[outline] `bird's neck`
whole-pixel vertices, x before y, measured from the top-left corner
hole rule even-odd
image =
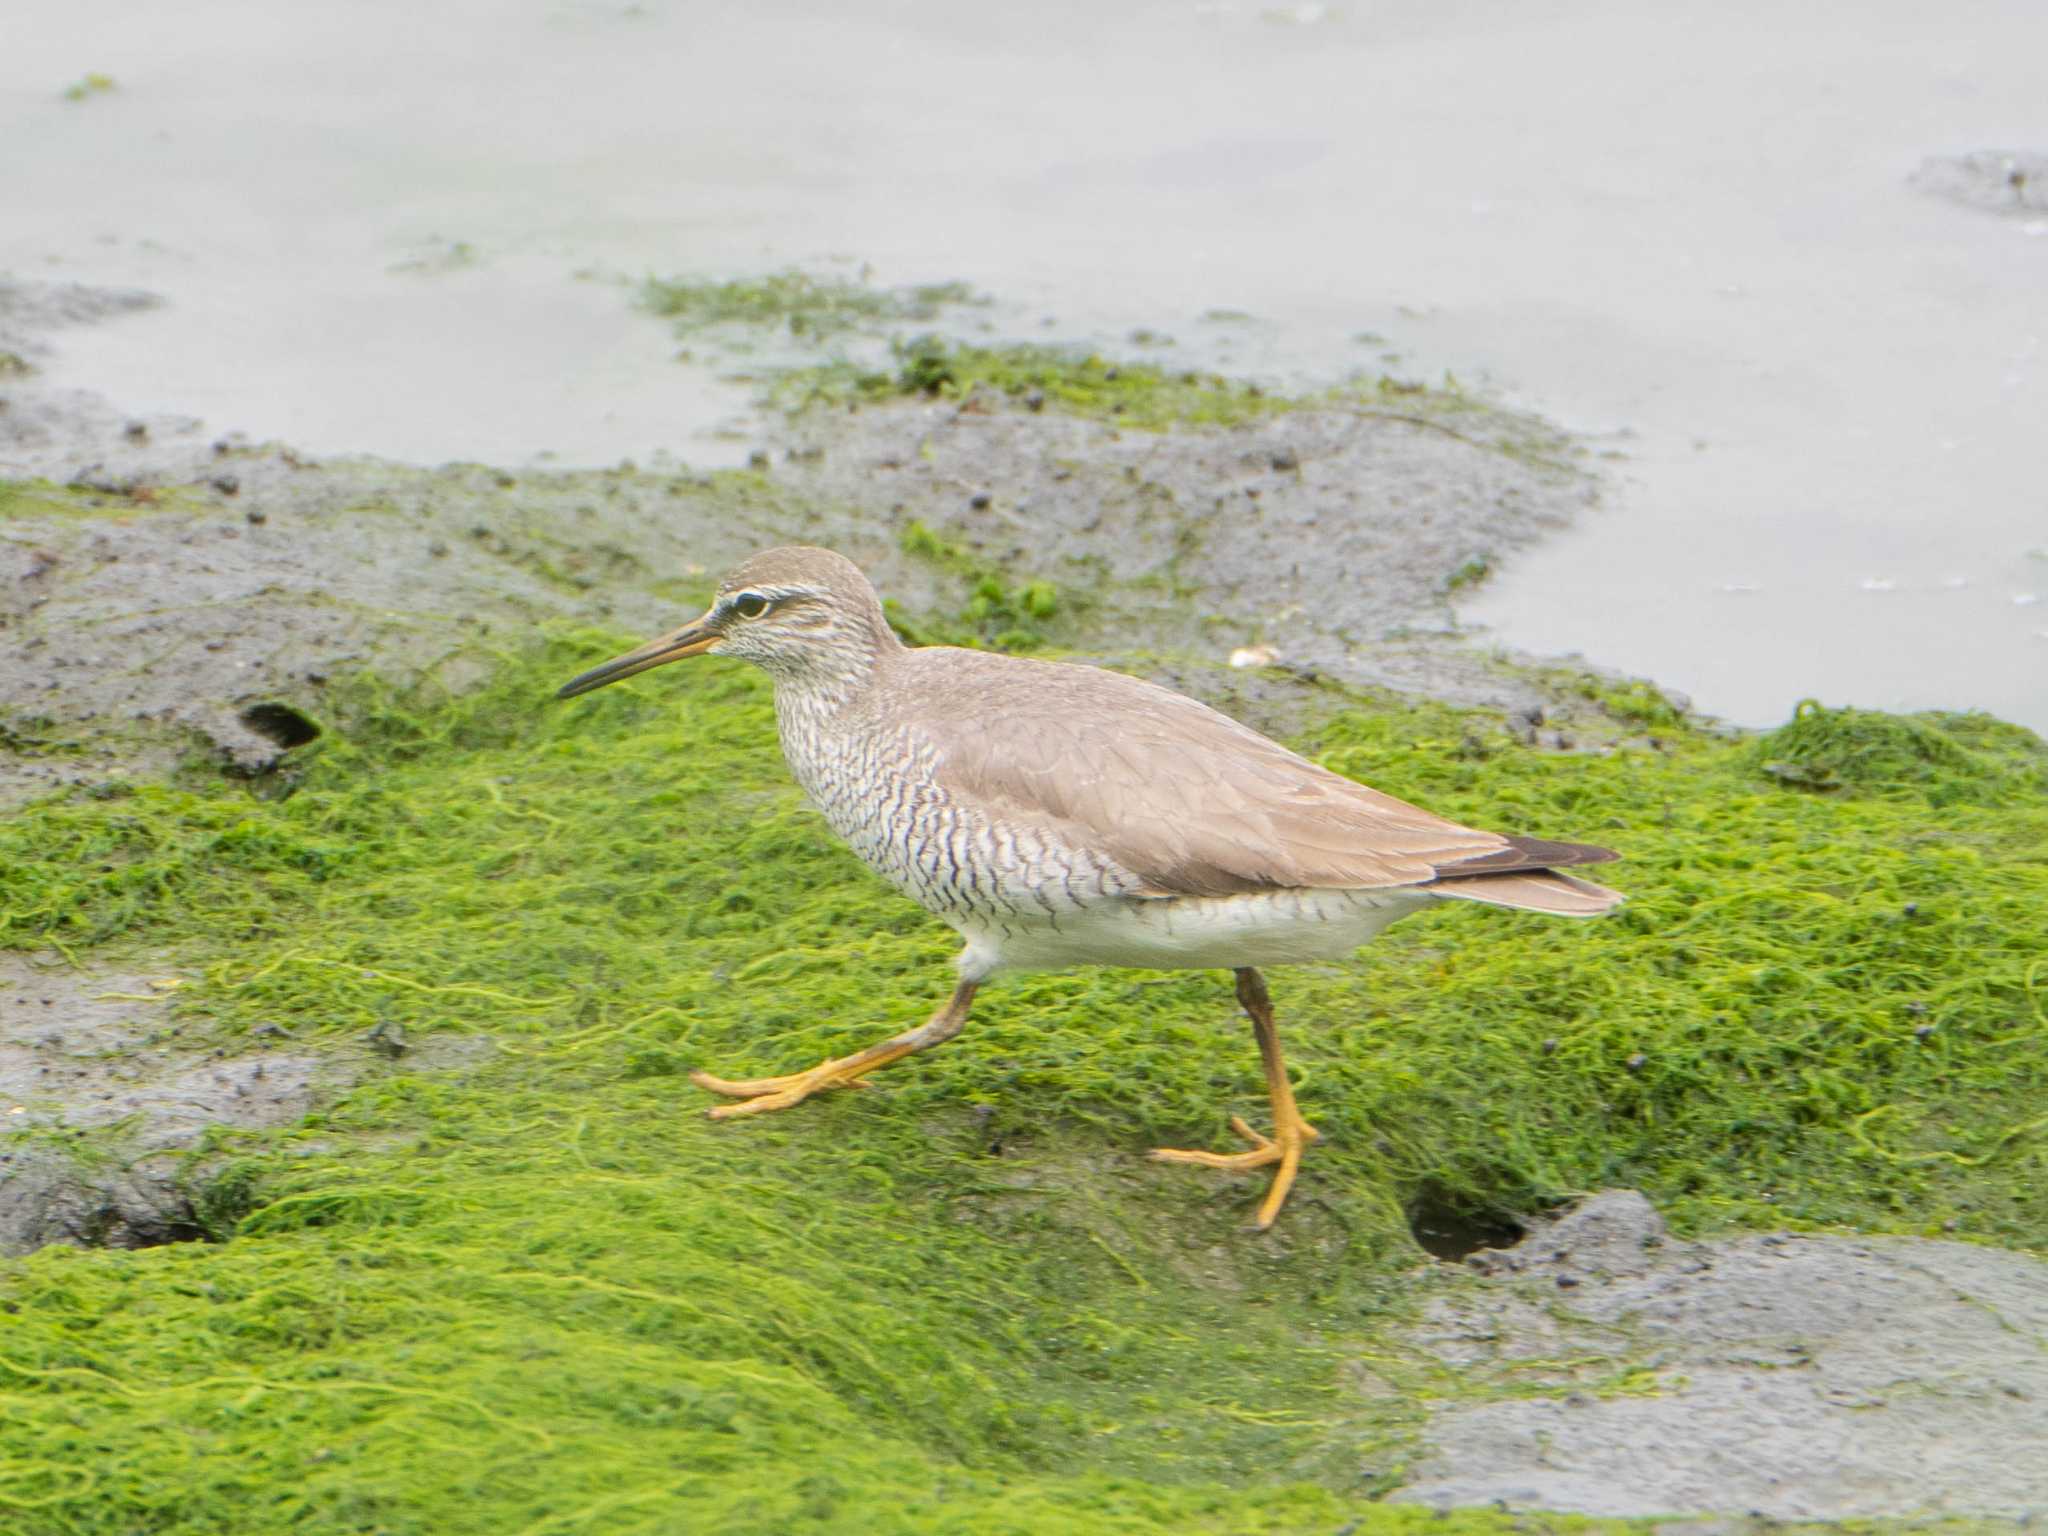
[[[895,656],[905,650],[877,609],[870,619],[839,626],[825,644],[804,647],[801,654],[782,657],[769,669],[774,680],[778,714],[803,716],[822,722],[839,715],[866,695]]]

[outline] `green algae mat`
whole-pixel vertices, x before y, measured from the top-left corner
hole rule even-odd
[[[1337,769],[1475,824],[1610,843],[1629,906],[1592,925],[1461,908],[1404,922],[1351,966],[1279,971],[1272,980],[1304,1110],[1325,1133],[1275,1234],[1243,1230],[1262,1183],[1146,1163],[1147,1146],[1225,1144],[1227,1117],[1262,1105],[1257,1059],[1222,976],[1087,971],[999,980],[956,1043],[784,1115],[713,1125],[684,1072],[773,1073],[855,1048],[925,1015],[949,984],[950,934],[863,870],[801,803],[777,756],[766,682],[732,667],[679,668],[564,706],[547,695],[623,638],[576,633],[500,662],[488,685],[457,697],[354,688],[326,736],[270,780],[98,786],[31,805],[0,827],[0,943],[187,973],[168,1016],[186,1037],[245,1052],[282,1026],[303,1046],[378,1030],[485,1037],[489,1052],[462,1071],[391,1070],[290,1130],[222,1136],[191,1161],[195,1208],[211,1240],[135,1252],[52,1249],[0,1265],[0,1527],[29,1533],[1306,1532],[1574,1527],[1578,1522],[1385,1506],[1431,1402],[1529,1389],[1427,1365],[1398,1340],[1426,1290],[1405,1212],[1418,1199],[1483,1221],[1619,1183],[1644,1189],[1682,1231],[1830,1224],[2048,1246],[2048,761],[2031,735],[1975,716],[1898,718],[1813,708],[1765,739],[1726,739],[1660,718],[1658,736],[1596,756],[1538,753],[1488,717],[1393,701],[1345,701],[1301,745]],[[1639,1390],[1623,1368],[1593,1390]]]

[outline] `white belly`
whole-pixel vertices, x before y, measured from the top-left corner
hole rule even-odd
[[[1085,963],[1155,969],[1230,968],[1344,959],[1398,918],[1429,903],[1431,897],[1412,890],[1382,892],[1287,890],[1242,896],[1115,900],[1047,917],[986,923],[955,922],[969,946],[960,963],[963,976],[974,981],[1002,969],[1056,969]]]

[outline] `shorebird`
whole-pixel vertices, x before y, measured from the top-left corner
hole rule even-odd
[[[790,771],[836,833],[877,873],[956,930],[965,942],[952,995],[925,1023],[863,1050],[787,1075],[731,1080],[695,1071],[697,1086],[737,1101],[711,1109],[714,1119],[780,1110],[956,1036],[982,983],[999,971],[1093,964],[1159,969],[1230,968],[1262,1057],[1274,1124],[1270,1136],[1232,1119],[1248,1150],[1231,1154],[1160,1148],[1153,1158],[1235,1171],[1278,1165],[1255,1221],[1269,1228],[1292,1187],[1304,1148],[1319,1135],[1297,1109],[1260,967],[1344,958],[1398,918],[1446,899],[1578,918],[1612,909],[1622,896],[1563,871],[1616,857],[1606,848],[1481,831],[1447,820],[1328,770],[1186,695],[1101,668],[941,646],[906,648],[891,629],[872,585],[854,563],[827,549],[788,546],[752,556],[725,578],[703,616],[572,679],[557,694],[566,699],[685,657],[715,652],[755,663],[772,677],[780,743]]]

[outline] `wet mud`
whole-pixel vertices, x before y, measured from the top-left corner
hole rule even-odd
[[[301,1118],[314,1106],[315,1085],[337,1076],[327,1057],[275,1048],[232,1057],[184,1043],[161,1021],[180,976],[72,968],[53,955],[41,965],[18,955],[0,956],[0,1010],[10,1022],[0,1041],[0,1115],[9,1135],[0,1152],[0,1254],[25,1252],[52,1242],[132,1248],[201,1237],[206,1232],[182,1158],[214,1127],[230,1130],[282,1124]]]
[[[1456,629],[1449,598],[1461,586],[1567,523],[1595,500],[1597,483],[1574,464],[1568,444],[1538,422],[1478,406],[1459,409],[1418,391],[1412,407],[1337,403],[1260,417],[1235,427],[1153,432],[1049,412],[985,389],[964,400],[801,415],[791,423],[778,478],[811,502],[848,508],[860,523],[883,532],[915,522],[984,563],[1079,595],[1087,642],[1216,658],[1255,648],[1266,661],[1347,681],[1470,698],[1451,672],[1436,686],[1381,648],[1397,637],[1448,637]]]
[[[1449,1507],[1483,1504],[1612,1516],[1757,1515],[1776,1520],[1959,1516],[2024,1518],[2048,1509],[2048,1259],[1957,1242],[1784,1233],[1708,1242],[1675,1242],[1640,1193],[1608,1190],[1507,1250],[1473,1255],[1481,1279],[1433,1303],[1415,1342],[1452,1367],[1524,1361],[1536,1380],[1572,1359],[1624,1364],[1638,1374],[1629,1390],[1593,1394],[1559,1378],[1554,1392],[1440,1411],[1425,1434],[1425,1455],[1395,1500]]]
[[[58,956],[0,953],[0,1196],[0,1257],[55,1243],[131,1248],[219,1236],[206,1202],[230,1155],[221,1133],[291,1124],[366,1076],[394,1069],[395,1057],[371,1039],[301,1048],[282,1022],[256,1030],[253,1047],[229,1051],[190,1036],[169,1020],[167,1006],[184,979],[174,972],[76,967]],[[405,1051],[405,1070],[450,1070],[488,1056],[490,1043],[475,1037],[435,1037]]]

